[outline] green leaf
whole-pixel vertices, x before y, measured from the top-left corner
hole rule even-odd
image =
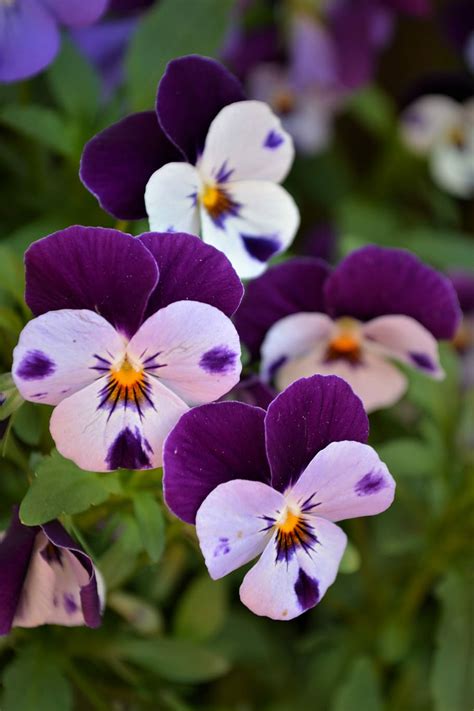
[[[23,405],[24,401],[22,397],[14,385],[13,388],[6,390],[0,390],[0,393],[5,400],[3,402],[0,406],[0,421],[5,420],[15,412]]]
[[[359,551],[354,544],[349,541],[344,552],[339,568],[339,572],[343,574],[351,574],[357,571],[360,567],[361,559]]]
[[[63,42],[60,54],[50,68],[47,74],[48,81],[55,99],[62,108],[78,121],[83,117],[93,116],[97,110],[100,94],[100,82],[97,74],[92,66],[77,49],[69,42]]]
[[[22,522],[28,525],[38,525],[59,517],[63,514],[76,514],[86,510],[92,506],[100,504],[106,501],[111,493],[120,494],[120,486],[115,474],[100,475],[92,472],[87,472],[79,468],[72,462],[55,452],[51,456],[44,459],[38,467],[35,478],[20,507],[20,515]]]
[[[119,653],[127,660],[148,671],[170,681],[192,683],[206,682],[221,677],[229,671],[229,662],[222,656],[210,651],[205,647],[183,640],[164,638],[154,640],[141,640],[127,639],[121,646]]]
[[[438,587],[437,596],[443,608],[437,634],[437,650],[435,654],[431,675],[431,689],[434,701],[434,711],[465,711],[472,708],[474,693],[474,614],[472,599],[472,581],[465,580],[461,574],[450,572]]]
[[[21,440],[32,447],[36,446],[40,443],[42,435],[42,427],[43,423],[42,416],[46,408],[46,415],[49,409],[44,406],[39,406],[29,402],[24,402],[22,407],[18,411],[14,419],[13,428],[15,432]]]
[[[98,562],[98,566],[105,579],[107,589],[110,590],[118,587],[132,575],[135,571],[139,554],[142,550],[142,543],[137,524],[134,518],[130,515],[121,515],[116,531],[118,536],[114,543],[109,546]]]
[[[345,680],[336,693],[334,702],[332,707],[332,711],[354,711],[354,709],[362,709],[365,711],[383,711],[383,706],[379,688],[378,678],[375,673],[371,660],[364,657],[360,657],[354,661]]]
[[[74,156],[74,148],[71,138],[71,133],[67,125],[58,114],[51,109],[35,105],[24,106],[20,105],[10,105],[3,108],[0,112],[0,122],[13,130],[30,138],[42,144],[63,156]]]
[[[354,94],[347,108],[359,121],[363,125],[373,133],[382,136],[386,135],[394,129],[395,121],[395,112],[394,107],[386,93],[377,87],[373,86],[364,88]]]
[[[210,638],[220,630],[225,620],[227,609],[226,589],[224,581],[213,581],[207,574],[193,581],[182,596],[177,610],[174,627],[176,635],[198,641],[203,641]]]
[[[152,494],[147,492],[139,492],[134,494],[133,501],[134,509],[143,546],[152,561],[155,563],[160,559],[164,549],[165,541],[165,528],[164,519],[161,507]]]
[[[4,692],[1,707],[3,711],[72,711],[73,705],[73,699],[70,685],[61,670],[58,659],[42,647],[34,645],[20,650],[13,661],[5,670],[3,678]]]
[[[212,56],[217,54],[223,40],[228,22],[229,11],[232,6],[232,0],[162,0],[141,21],[132,39],[126,63],[128,90],[134,111],[153,108],[158,83],[168,62],[178,56],[193,53]]]
[[[410,476],[427,475],[431,474],[436,464],[434,460],[435,453],[429,444],[419,439],[406,437],[402,437],[377,446],[377,452],[382,460],[387,466],[394,477],[401,476]]]
[[[23,304],[24,281],[23,270],[23,266],[21,258],[7,247],[0,246],[0,292],[4,291],[11,295],[17,302]]]

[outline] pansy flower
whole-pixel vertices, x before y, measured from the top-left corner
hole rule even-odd
[[[11,82],[18,81],[36,74],[42,70],[52,62],[58,52],[60,44],[60,29],[62,25],[69,27],[78,27],[92,24],[102,15],[106,8],[108,0],[35,0],[0,0],[0,82]]]
[[[26,253],[26,300],[36,317],[26,325],[15,348],[12,377],[25,400],[55,405],[49,426],[59,452],[86,470],[102,471],[120,468],[141,469],[160,466],[163,440],[183,412],[193,406],[218,399],[238,382],[241,367],[239,337],[229,318],[241,300],[243,286],[225,256],[190,234],[145,234],[137,238],[111,229],[72,227],[35,242]]]
[[[261,376],[281,390],[298,378],[317,373],[338,375],[348,382],[369,411],[392,405],[403,395],[407,386],[406,377],[391,361],[404,363],[434,378],[444,377],[438,357],[437,339],[451,339],[456,330],[460,315],[456,295],[449,280],[404,250],[384,248],[371,245],[353,252],[332,271],[325,263],[316,259],[294,259],[272,268],[264,275],[250,284],[236,318],[236,324],[243,341],[255,358],[261,357]]]
[[[334,376],[314,376],[294,383],[271,403],[267,412],[257,407],[235,402],[220,403],[199,407],[183,416],[166,440],[164,451],[164,488],[166,501],[171,510],[184,521],[195,524],[198,538],[211,578],[218,579],[262,555],[245,577],[240,589],[241,600],[252,612],[279,620],[290,620],[317,604],[334,581],[346,544],[346,534],[334,523],[344,519],[377,514],[389,507],[394,497],[394,481],[374,450],[365,444],[368,433],[368,420],[361,403],[344,381]]]
[[[239,82],[216,61],[198,56],[188,56],[170,62],[158,88],[156,110],[132,115],[106,129],[89,141],[84,150],[81,163],[81,178],[85,185],[99,200],[103,208],[120,219],[136,219],[148,215],[152,231],[185,232],[201,235],[203,241],[225,252],[241,277],[253,277],[265,270],[267,260],[286,249],[293,239],[299,224],[299,214],[293,198],[278,184],[285,178],[292,164],[294,151],[291,138],[282,128],[279,120],[264,103],[245,100]]]
[[[460,198],[469,198],[474,196],[474,81],[455,76],[451,77],[441,77],[421,82],[419,94],[404,110],[401,116],[400,128],[402,140],[414,152],[429,159],[430,169],[434,181],[444,190]],[[422,93],[424,84],[427,92]]]
[[[34,627],[46,624],[98,627],[101,621],[104,593],[102,580],[91,559],[69,535],[57,520],[35,527],[24,526],[20,521],[17,510],[15,510],[8,529],[0,541],[0,635],[7,635],[13,627]]]

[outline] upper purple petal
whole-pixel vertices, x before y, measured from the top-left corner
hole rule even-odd
[[[323,285],[329,274],[329,266],[317,259],[301,258],[290,260],[282,264],[272,267],[260,277],[248,284],[245,295],[235,317],[236,326],[243,341],[254,357],[258,356],[260,346],[268,330],[273,323],[290,314],[301,312],[324,312],[324,302]]]
[[[259,408],[236,402],[221,402],[197,407],[184,414],[165,441],[163,455],[164,477],[163,481],[165,501],[174,514],[189,523],[194,523],[197,510],[208,495],[219,484],[235,479],[244,479],[269,483],[270,477],[265,448],[264,425],[265,412]]]
[[[265,430],[268,461],[270,465],[272,486],[282,492],[297,480],[314,456],[332,442],[348,440],[366,443],[368,437],[369,429],[368,419],[360,400],[345,381],[336,376],[326,376],[317,375],[298,380],[283,391],[269,406],[265,420]]]
[[[324,287],[326,299],[327,311],[332,317],[349,316],[365,321],[384,315],[397,314],[410,316],[427,328],[438,339],[449,339],[454,335],[461,316],[458,302],[455,291],[448,278],[423,263],[414,255],[404,250],[369,245],[353,252],[341,262],[328,279]]]
[[[89,575],[89,582],[81,588],[80,594],[84,619],[87,626],[92,627],[98,627],[101,623],[101,606],[98,591],[95,569],[91,559],[79,546],[72,538],[58,521],[53,521],[41,526],[42,530],[52,544],[60,548],[69,550],[77,559]]]
[[[153,173],[165,164],[182,159],[181,155],[164,134],[153,111],[148,111],[131,115],[112,125],[96,135],[86,144],[81,158],[80,177],[85,186],[98,200],[102,208],[119,219],[130,220],[146,217],[144,198],[146,184]]]
[[[130,336],[137,330],[142,321],[149,297],[156,285],[159,273],[155,260],[145,246],[136,238],[116,230],[97,227],[74,226],[55,233],[32,244],[25,254],[26,280],[25,299],[36,316],[49,311],[67,308],[78,309],[87,309],[98,312],[120,331]]]
[[[76,27],[85,26],[91,24],[99,19],[103,14],[107,8],[109,0],[43,0],[44,4],[48,7],[59,22],[67,26]]]
[[[233,314],[239,305],[243,294],[243,286],[233,267],[224,254],[213,247],[204,243],[195,236],[183,233],[146,233],[139,238],[154,256],[159,268],[160,277],[157,285],[150,297],[145,316],[149,316],[170,303],[181,300],[192,300],[210,304],[229,316]]]
[[[30,560],[38,528],[25,526],[20,522],[17,506],[13,513],[9,528],[0,544],[0,635],[5,635],[10,632],[17,607],[28,570]]]
[[[52,62],[59,48],[59,30],[53,16],[36,0],[24,0],[5,7],[0,6],[0,82],[9,82],[18,81],[34,75],[39,72]]]
[[[466,314],[474,312],[474,273],[457,271],[449,273],[449,277],[454,287],[458,297],[461,309]]]
[[[195,163],[203,148],[209,127],[212,121],[224,106],[245,99],[243,90],[238,80],[219,63],[212,59],[196,55],[190,55],[170,61],[158,87],[156,106],[158,119],[165,134],[189,162]]]

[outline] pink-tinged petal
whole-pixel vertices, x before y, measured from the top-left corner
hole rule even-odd
[[[52,405],[56,405],[70,395],[92,383],[108,369],[114,361],[125,349],[125,341],[106,320],[92,311],[64,309],[47,313],[29,322],[23,330],[13,354],[12,376],[17,387],[24,398],[31,401]]]
[[[272,485],[280,491],[284,491],[297,480],[316,454],[332,442],[346,440],[366,442],[369,428],[367,416],[359,399],[353,392],[348,384],[340,378],[315,376],[296,381],[276,398],[269,406],[265,420],[266,442],[268,457],[272,473]]]
[[[165,500],[170,509],[180,518],[189,523],[194,523],[197,510],[211,491],[224,482],[240,479],[270,483],[270,474],[266,456],[264,430],[264,411],[259,408],[236,402],[224,402],[198,407],[183,415],[166,440],[164,448],[164,474],[163,483]]]
[[[291,360],[281,366],[277,372],[275,378],[277,388],[282,390],[301,378],[308,377],[316,373],[324,376],[335,375],[347,382],[352,390],[361,400],[367,412],[389,407],[397,402],[405,393],[407,386],[407,380],[403,373],[385,358],[366,349],[361,362],[355,364],[342,359],[327,361],[324,352],[315,352],[310,355]]]
[[[194,166],[183,162],[170,162],[162,167],[152,174],[146,185],[145,194],[145,204],[150,226],[150,230],[158,232],[184,232],[200,235],[200,223],[197,202],[202,187],[200,177]]]
[[[436,340],[429,331],[411,317],[393,315],[380,317],[369,322],[362,327],[362,336],[382,354],[392,357],[416,368],[436,379],[442,378],[444,374],[439,361],[438,344]]]
[[[313,528],[317,541],[313,548],[306,550],[302,547],[297,548],[289,559],[278,560],[277,555],[276,540],[275,536],[271,539],[260,559],[246,575],[240,588],[240,600],[255,614],[277,620],[285,621],[293,619],[314,606],[321,600],[329,586],[334,582],[347,540],[343,531],[333,523],[322,518],[315,517],[312,522]]]
[[[23,0],[0,8],[0,32],[1,36],[0,63],[0,82],[15,82],[35,75],[51,63],[56,55],[59,48],[59,31],[56,22],[49,12],[37,0]]]
[[[205,181],[223,183],[247,180],[264,180],[278,183],[283,181],[290,169],[294,158],[293,141],[283,128],[280,120],[265,103],[257,101],[243,101],[227,106],[221,110],[210,126],[207,136],[203,154],[198,164]]]
[[[315,456],[294,486],[285,495],[288,500],[299,504],[307,512],[334,521],[338,521],[350,518],[375,515],[387,509],[393,501],[395,490],[395,483],[386,466],[379,458],[375,450],[369,446],[358,442],[346,441],[331,443]]]
[[[146,395],[129,400],[107,398],[107,377],[101,379],[62,401],[53,412],[50,423],[50,431],[59,452],[85,470],[94,471],[108,471],[120,468],[135,469],[155,468],[162,465],[162,445],[167,435],[188,407],[180,398],[150,375],[146,380]]]
[[[189,162],[194,163],[202,151],[211,122],[224,106],[245,99],[240,82],[218,62],[212,59],[195,55],[189,55],[172,60],[168,65],[158,87],[156,109],[160,124],[165,134]]]
[[[41,531],[36,538],[28,570],[15,616],[13,625],[28,628],[46,624],[57,624],[67,626],[86,625],[81,600],[81,588],[86,587],[90,581],[89,574],[73,553],[66,549],[59,549],[51,546],[48,537]]]
[[[333,322],[326,314],[312,313],[300,313],[287,316],[274,324],[268,332],[263,342],[261,350],[261,369],[263,380],[270,381],[275,373],[287,361],[304,356],[313,351],[315,347],[327,344],[334,326]]]
[[[245,344],[255,359],[259,356],[260,347],[270,327],[276,322],[288,315],[301,312],[324,312],[323,285],[329,274],[329,267],[320,260],[308,258],[290,260],[272,267],[262,276],[248,284],[244,297],[235,317],[235,322],[240,335]]]
[[[445,132],[451,127],[459,122],[461,114],[461,105],[451,97],[440,95],[426,95],[419,98],[406,108],[401,117],[401,136],[405,143],[413,150],[421,154],[428,152]]]
[[[215,580],[222,577],[252,560],[263,551],[272,535],[266,517],[276,518],[285,505],[284,497],[265,483],[238,479],[218,485],[205,499],[196,514],[196,531],[210,576]]]
[[[80,177],[84,185],[98,200],[102,208],[118,219],[129,220],[140,219],[146,216],[144,198],[146,185],[152,174],[165,164],[181,159],[180,153],[167,138],[160,127],[155,112],[149,111],[130,115],[100,132],[87,142],[82,155],[80,169]]]
[[[0,579],[0,636],[6,635],[10,633],[23,586],[27,573],[30,559],[38,529],[34,527],[27,527],[21,524],[18,514],[18,508],[15,507],[8,529],[3,537],[0,537],[0,568],[2,572]]]
[[[390,314],[404,315],[416,319],[438,339],[451,339],[455,332],[461,316],[456,294],[449,279],[419,260],[416,256],[405,250],[369,245],[353,252],[343,260],[327,280],[324,287],[327,311],[332,317],[350,316],[363,321]]]
[[[109,0],[87,0],[87,3],[82,0],[45,0],[45,4],[52,12],[59,22],[67,26],[76,27],[85,26],[91,24],[100,18],[107,8]]]
[[[205,242],[224,252],[241,278],[252,278],[259,275],[265,270],[268,260],[287,249],[294,239],[300,220],[298,208],[290,194],[279,185],[263,180],[259,181],[244,181],[229,184],[227,192],[233,202],[231,210],[214,218],[201,206],[202,237]]]
[[[189,234],[175,233],[147,233],[138,238],[152,254],[156,261],[160,272],[160,279],[149,300],[145,317],[150,316],[160,309],[174,302],[184,300],[198,301],[215,307],[228,316],[232,316],[239,305],[243,295],[243,286],[235,271],[227,258],[222,253],[210,246],[205,244],[198,238]]]
[[[226,393],[238,382],[241,370],[239,337],[230,319],[217,309],[207,304],[191,301],[181,301],[171,304],[157,312],[146,321],[129,343],[128,352],[140,359],[147,369],[168,388],[190,405],[203,404],[217,399]]]
[[[35,316],[60,309],[86,309],[99,313],[120,331],[131,337],[141,323],[148,300],[158,281],[158,271],[155,259],[138,239],[116,230],[90,227],[74,226],[54,233],[32,244],[25,254],[26,280],[25,299]]]

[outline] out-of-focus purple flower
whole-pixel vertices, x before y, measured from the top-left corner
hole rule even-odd
[[[455,291],[448,279],[403,250],[382,248],[371,245],[351,253],[332,272],[323,261],[308,258],[294,259],[272,268],[264,275],[250,284],[235,319],[241,338],[254,357],[261,356],[261,375],[265,382],[273,382],[279,391],[298,378],[316,373],[338,375],[346,380],[362,400],[368,411],[390,406],[402,396],[407,386],[406,378],[390,361],[394,360],[405,363],[433,378],[443,377],[438,355],[437,339],[449,339],[453,337],[460,320],[460,311]]]
[[[106,129],[90,140],[84,150],[81,163],[81,180],[107,210],[120,219],[133,219],[148,215],[151,229],[165,232],[180,231],[201,235],[204,242],[211,244],[226,254],[241,277],[250,278],[262,273],[271,257],[284,251],[294,239],[299,223],[299,212],[293,199],[280,184],[290,170],[294,155],[293,140],[283,129],[277,116],[263,102],[245,101],[241,85],[223,66],[213,60],[192,54],[170,62],[159,84],[155,112],[149,111],[132,115]]]
[[[270,404],[267,411],[241,403],[229,402],[200,407],[184,416],[170,434],[165,444],[164,459],[164,493],[168,507],[186,522],[195,523],[198,539],[211,577],[216,580],[262,555],[245,577],[240,589],[240,599],[253,613],[284,621],[293,619],[317,604],[334,581],[346,544],[346,536],[334,522],[350,518],[377,514],[387,509],[393,501],[395,482],[373,449],[367,445],[368,423],[361,403],[345,381],[336,377],[315,376],[295,382]]]
[[[463,314],[463,319],[456,333],[453,341],[456,348],[460,354],[462,359],[462,383],[465,388],[470,388],[474,386],[474,274],[460,271],[456,271],[449,274],[451,280],[456,291]]]
[[[257,375],[250,375],[239,382],[232,391],[222,398],[223,401],[237,401],[262,408],[267,409],[271,401],[276,397],[277,393],[273,388],[266,383]]]
[[[474,73],[474,3],[470,0],[455,0],[447,4],[442,14],[442,19],[443,27],[454,45],[462,54],[470,70]]]
[[[333,263],[336,259],[337,255],[337,249],[338,235],[334,226],[328,223],[320,223],[315,225],[304,235],[299,252],[303,255],[320,259],[329,263]]]
[[[60,43],[60,29],[62,25],[69,27],[77,27],[89,25],[97,21],[105,11],[108,0],[34,0],[1,0],[0,5],[0,82],[11,82],[18,81],[37,74],[52,62],[58,51]]]
[[[73,30],[71,34],[75,42],[85,57],[89,59],[96,68],[102,78],[104,99],[110,97],[123,81],[123,62],[127,48],[138,22],[140,14],[151,6],[155,0],[111,0],[108,7],[109,12],[104,20],[94,26]]]
[[[8,529],[0,542],[0,635],[7,635],[13,627],[34,627],[46,624],[98,627],[101,623],[101,617],[104,600],[103,583],[90,558],[70,536],[57,520],[35,527],[24,526],[20,521],[17,510],[15,510]]]
[[[191,235],[148,233],[137,238],[114,230],[76,226],[56,233],[33,244],[26,253],[26,300],[36,317],[23,329],[13,355],[12,377],[25,400],[54,405],[49,428],[60,453],[86,470],[144,469],[161,466],[163,441],[182,413],[192,406],[217,400],[238,382],[241,368],[239,337],[229,317],[236,309],[242,296],[242,285],[230,263],[220,252]]]

